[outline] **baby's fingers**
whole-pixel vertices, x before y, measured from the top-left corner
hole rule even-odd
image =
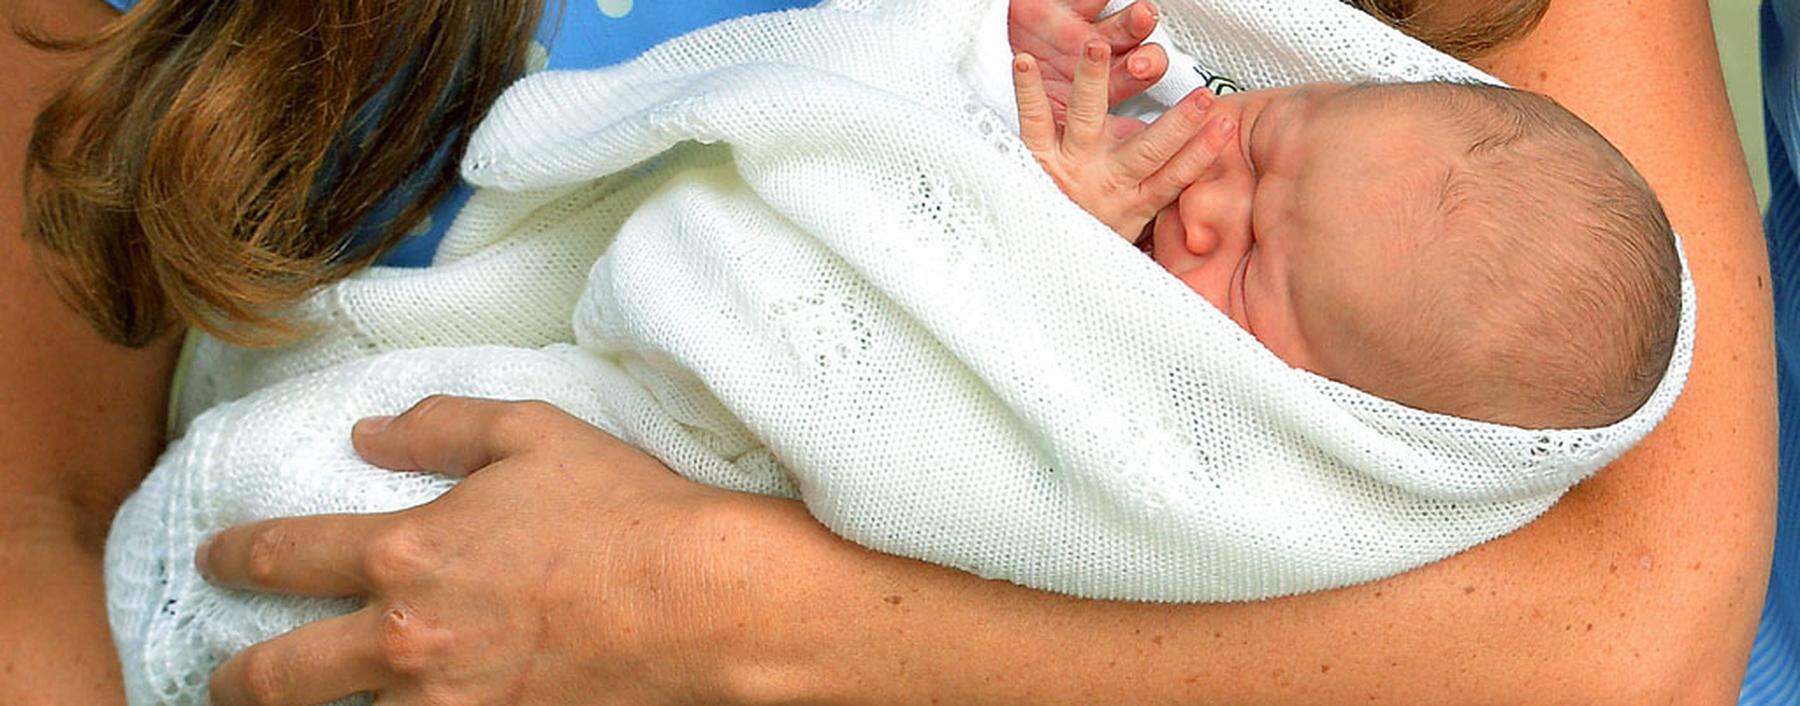
[[[1196,182],[1205,171],[1213,164],[1235,135],[1238,127],[1236,121],[1227,116],[1219,116],[1208,121],[1198,136],[1191,140],[1157,172],[1143,182],[1140,187],[1145,198],[1154,203],[1170,203],[1175,201],[1184,189]]]
[[[1102,38],[1109,43],[1114,52],[1123,53],[1139,45],[1154,31],[1159,19],[1159,14],[1154,5],[1146,0],[1139,0],[1123,10],[1101,19],[1095,23],[1095,29]]]
[[[1076,70],[1068,111],[1064,147],[1071,156],[1086,156],[1094,154],[1104,142],[1104,123],[1109,110],[1108,91],[1111,52],[1105,42],[1094,40],[1084,46],[1082,59]]]
[[[1015,92],[1020,122],[1020,136],[1027,148],[1036,154],[1055,148],[1056,130],[1052,107],[1047,96],[1038,62],[1029,54],[1022,53],[1015,56],[1013,63]]]
[[[1113,62],[1108,104],[1115,106],[1144,92],[1163,78],[1169,68],[1169,61],[1165,49],[1155,44],[1146,44],[1132,50],[1121,59]]]
[[[1216,101],[1211,93],[1201,89],[1163,114],[1146,129],[1119,146],[1117,163],[1120,175],[1134,182],[1142,181],[1162,168],[1202,130],[1207,112]]]
[[[1140,120],[1133,118],[1109,115],[1106,119],[1106,131],[1112,143],[1116,144],[1125,142],[1146,129],[1148,125]]]

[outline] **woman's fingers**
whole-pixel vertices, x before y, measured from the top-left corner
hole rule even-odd
[[[1109,111],[1108,94],[1111,50],[1103,41],[1090,41],[1084,46],[1082,59],[1077,68],[1069,102],[1063,148],[1072,156],[1092,155],[1103,143],[1105,120]]]
[[[376,614],[366,610],[305,625],[293,631],[238,653],[214,671],[208,688],[213,706],[310,706],[381,688],[390,673],[382,664],[373,638],[376,634]]]
[[[196,550],[195,562],[202,576],[215,585],[242,589],[321,597],[352,597],[366,594],[370,586],[364,571],[364,549],[384,518],[376,515],[324,515],[270,520],[231,528],[220,533]]]
[[[353,428],[352,441],[359,454],[370,463],[393,470],[433,472],[453,476],[464,476],[517,453],[545,436],[545,432],[577,420],[543,402],[512,402],[444,396],[428,397],[397,417],[364,419]]]
[[[1020,123],[1020,134],[1023,142],[1033,153],[1042,153],[1053,149],[1056,145],[1056,127],[1052,107],[1045,91],[1040,68],[1035,58],[1028,54],[1021,53],[1014,57],[1014,84]]]
[[[1201,132],[1207,113],[1216,101],[1211,93],[1201,89],[1171,108],[1145,129],[1120,146],[1118,162],[1124,176],[1135,181],[1141,181],[1160,170],[1197,135]]]
[[[1213,164],[1235,135],[1238,127],[1236,121],[1226,116],[1219,116],[1208,121],[1200,130],[1200,134],[1185,145],[1159,170],[1143,182],[1141,187],[1146,197],[1153,202],[1170,203],[1179,197],[1182,191],[1195,182]]]

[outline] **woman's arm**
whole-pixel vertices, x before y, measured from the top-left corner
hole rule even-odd
[[[21,177],[31,122],[60,79],[77,66],[80,57],[54,56],[28,48],[10,30],[13,20],[56,37],[93,32],[116,13],[98,0],[19,0],[0,13],[0,153],[0,460],[0,618],[0,704],[102,704],[123,702],[116,659],[107,629],[100,557],[108,524],[121,499],[136,485],[161,449],[168,380],[178,347],[176,335],[140,351],[105,344],[57,298],[35,266],[21,234]]]

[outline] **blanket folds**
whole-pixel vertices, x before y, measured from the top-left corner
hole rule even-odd
[[[1288,367],[1217,311],[1067,200],[963,77],[987,0],[839,0],[818,8],[744,18],[680,37],[619,68],[531,76],[509,91],[477,133],[464,162],[465,177],[482,188],[453,227],[434,269],[369,272],[321,292],[301,308],[318,333],[290,349],[247,352],[204,341],[180,406],[180,436],[115,522],[107,553],[109,604],[132,703],[202,703],[206,673],[226,654],[350,605],[217,591],[200,582],[190,558],[204,537],[236,523],[283,515],[394,510],[425,502],[450,488],[448,479],[375,470],[355,457],[347,430],[360,416],[396,413],[430,393],[547,400],[648,451],[690,479],[743,491],[798,497],[832,531],[868,547],[1076,596],[1157,601],[1238,601],[1344,586],[1416,568],[1520,527],[1651,430],[1679,394],[1693,346],[1693,285],[1685,282],[1682,333],[1670,372],[1644,409],[1614,426],[1588,430],[1521,430],[1416,411]],[[1485,77],[1330,0],[1185,0],[1162,3],[1171,41],[1252,87],[1306,80],[1404,80]]]

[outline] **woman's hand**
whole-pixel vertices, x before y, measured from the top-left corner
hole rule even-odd
[[[367,460],[384,467],[469,477],[437,501],[407,511],[377,516],[324,516],[273,520],[227,530],[202,547],[195,558],[204,576],[218,585],[261,591],[364,599],[363,610],[309,625],[239,653],[215,671],[210,690],[217,706],[312,704],[372,691],[380,704],[615,704],[720,703],[727,699],[709,690],[704,667],[691,658],[698,644],[714,650],[731,638],[712,627],[731,624],[698,599],[707,589],[709,556],[738,549],[705,520],[710,502],[731,494],[682,479],[653,459],[547,404],[445,398],[429,398],[397,418],[364,420],[354,431],[355,447]]]

